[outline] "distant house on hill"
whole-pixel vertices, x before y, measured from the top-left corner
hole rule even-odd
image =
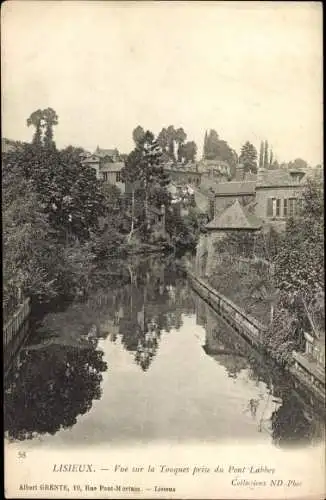
[[[114,148],[115,149],[105,149],[99,148],[99,146],[98,145],[94,153],[97,156],[102,159],[113,162],[118,162],[120,159],[120,157],[118,149]]]
[[[168,173],[170,180],[174,183],[178,185],[190,185],[199,186],[201,182],[202,173],[200,172],[196,163],[188,163],[184,164],[180,163],[172,164],[174,163],[167,163],[163,166],[167,174]]]
[[[121,171],[125,164],[120,159],[120,155],[118,149],[101,149],[97,147],[94,153],[81,153],[81,161],[82,165],[88,165],[96,171],[96,175],[98,179],[105,181],[117,186],[121,191],[125,192],[125,184],[121,178]]]

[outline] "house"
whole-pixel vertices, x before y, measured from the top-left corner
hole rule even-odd
[[[164,166],[165,171],[168,173],[171,183],[172,182],[179,185],[186,185],[186,184],[190,185],[199,186],[201,182],[202,173],[200,172],[196,163],[189,163],[185,164],[179,163],[175,164],[167,163]]]
[[[256,203],[255,212],[265,223],[271,224],[275,227],[281,229],[285,227],[286,218],[295,216],[300,208],[301,196],[304,186],[303,180],[305,176],[300,174],[281,169],[273,170],[259,169],[258,171],[255,191],[256,195],[255,200]]]
[[[116,148],[114,149],[103,149],[98,147],[100,146],[97,146],[97,147],[94,154],[98,157],[102,159],[105,159],[113,162],[117,162],[120,160],[120,156],[119,152]]]
[[[196,259],[197,271],[201,274],[210,275],[216,256],[215,244],[232,232],[246,232],[255,233],[261,230],[263,226],[261,219],[252,213],[236,199],[231,205],[227,207],[213,218],[205,227],[206,233],[201,235],[197,246]]]
[[[95,170],[97,178],[115,185],[123,192],[125,192],[125,183],[122,181],[121,172],[124,166],[124,162],[120,161],[119,151],[116,149],[100,149],[98,146],[94,153],[81,153],[81,164],[89,166]]]
[[[251,174],[249,178],[244,172],[240,164],[237,169],[236,180],[243,176],[243,179],[217,184],[213,187],[214,193],[214,217],[218,215],[237,199],[242,206],[253,205],[255,215],[261,219],[263,223],[270,224],[277,228],[284,228],[286,219],[295,215],[300,207],[300,200],[304,185],[305,174],[301,171],[289,171],[284,169],[270,170],[260,168],[256,176]]]
[[[204,159],[199,162],[198,166],[199,170],[205,174],[215,178],[219,181],[227,181],[231,174],[230,165],[225,161],[217,159],[211,160]]]
[[[110,183],[116,185],[123,193],[125,190],[125,183],[122,181],[121,172],[124,167],[124,162],[117,162],[103,161],[100,165],[100,174],[103,180]]]

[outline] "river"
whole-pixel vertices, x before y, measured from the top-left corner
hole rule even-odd
[[[84,302],[71,304],[62,310],[49,313],[35,326],[17,358],[15,368],[5,390],[5,433],[12,442],[23,441],[33,448],[41,449],[48,447],[73,448],[105,444],[124,445],[160,442],[213,443],[250,441],[281,447],[317,444],[323,437],[323,418],[304,402],[294,390],[290,379],[258,354],[193,292],[182,273],[170,262],[160,256],[126,263],[124,279],[97,290]]]

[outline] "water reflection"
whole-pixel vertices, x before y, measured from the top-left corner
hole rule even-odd
[[[287,447],[291,445],[304,445],[320,441],[325,435],[325,429],[322,417],[313,412],[312,408],[307,405],[294,390],[293,381],[268,360],[263,358],[246,343],[242,337],[238,334],[204,302],[196,296],[196,314],[197,322],[206,328],[205,343],[203,347],[205,352],[225,368],[229,376],[236,379],[242,376],[255,381],[258,385],[261,381],[267,389],[267,393],[262,393],[259,398],[251,398],[248,402],[247,410],[258,423],[258,432],[265,430],[270,433],[274,444],[281,447]],[[264,407],[260,415],[259,408]],[[270,404],[274,402],[274,409]]]
[[[83,346],[76,346],[52,342],[51,344],[30,346],[20,354],[19,371],[13,374],[11,382],[5,391],[5,404],[4,427],[10,438],[17,439],[31,439],[36,434],[54,434],[62,428],[69,428],[77,422],[77,417],[89,411],[93,401],[101,397],[100,385],[102,378],[101,374],[107,367],[102,358],[103,352],[96,350],[93,342]]]
[[[159,257],[148,259],[131,259],[118,267],[122,277],[111,287],[98,287],[97,292],[82,303],[71,304],[65,311],[47,314],[21,353],[12,378],[5,391],[5,429],[10,438],[21,440],[51,433],[58,440],[75,443],[115,441],[188,440],[256,439],[266,437],[277,446],[287,446],[294,443],[304,444],[316,442],[324,435],[322,419],[298,397],[289,378],[256,352],[195,294],[191,292],[186,280],[173,263]],[[62,429],[72,429],[67,434]],[[78,419],[81,414],[88,418]]]
[[[126,350],[134,354],[134,360],[144,372],[148,370],[158,350],[162,332],[169,332],[173,328],[179,329],[182,325],[182,313],[190,313],[194,311],[194,303],[189,289],[175,264],[171,261],[168,266],[165,260],[156,257],[155,259],[139,260],[127,263],[130,276],[130,284],[121,287],[111,293],[107,301],[102,293],[88,301],[88,306],[92,308],[94,304],[105,304],[106,326],[111,335],[111,340],[116,341],[119,335],[122,343]]]

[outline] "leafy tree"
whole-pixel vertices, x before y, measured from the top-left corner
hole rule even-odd
[[[43,111],[43,119],[45,123],[45,125],[44,146],[48,148],[52,148],[56,146],[55,145],[53,138],[53,127],[58,124],[58,117],[55,111],[51,108],[48,108]]]
[[[43,110],[38,109],[37,111],[33,112],[27,120],[27,126],[35,126],[35,132],[33,138],[33,144],[39,147],[43,145],[48,148],[52,148],[56,146],[53,139],[53,127],[58,124],[58,117],[55,111],[51,107]]]
[[[290,169],[303,169],[303,170],[307,168],[308,166],[308,165],[306,161],[300,158],[297,158],[293,161],[289,162],[288,167]]]
[[[193,141],[189,141],[182,145],[181,154],[181,158],[185,160],[185,162],[194,162],[196,157],[197,151],[197,146],[195,142]]]
[[[236,167],[238,160],[237,154],[228,144],[225,140],[221,140],[215,130],[210,130],[207,136],[206,142],[206,146],[204,152],[204,158],[210,160],[218,159],[226,162],[229,164],[232,178],[235,175]]]
[[[35,127],[35,132],[33,138],[33,143],[37,146],[41,146],[42,142],[42,128],[44,127],[44,123],[43,114],[42,110],[38,109],[38,110],[34,111],[27,120],[27,126],[31,126]]]
[[[216,131],[214,130],[210,130],[207,136],[205,154],[205,159],[214,159],[218,158],[219,152],[219,137]]]
[[[177,158],[179,162],[181,162],[183,158],[183,146],[187,137],[187,135],[184,131],[182,127],[175,130],[175,134],[174,138],[177,145]]]
[[[176,159],[175,154],[175,133],[176,133],[175,129],[173,125],[169,125],[171,126],[168,126],[166,134],[167,134],[167,137],[168,153],[171,160],[175,160]]]
[[[158,142],[150,131],[146,131],[143,138],[130,154],[121,175],[125,181],[130,183],[131,189],[131,226],[128,239],[130,239],[135,230],[142,226],[149,228],[149,204],[159,208],[163,205],[168,205],[170,200],[170,196],[166,188],[169,183],[168,177],[164,170],[162,163],[162,152]],[[137,213],[136,209],[140,204],[141,210]],[[135,226],[138,219],[138,227]]]
[[[317,337],[320,331],[313,319],[314,311],[324,292],[324,247],[323,188],[322,184],[316,180],[308,180],[303,193],[301,211],[297,217],[288,220],[282,246],[275,259],[275,272],[276,286],[280,289],[283,308],[287,310],[291,318],[296,319],[299,333],[304,328],[312,329]],[[320,306],[322,317],[324,306]],[[301,339],[299,334],[297,341]]]
[[[132,132],[133,139],[136,145],[143,140],[145,133],[144,129],[139,125],[133,130],[133,134]]]
[[[246,172],[257,173],[257,152],[254,146],[248,141],[242,146],[240,155],[239,160],[244,166],[245,173]]]
[[[165,128],[163,128],[160,132],[157,137],[157,141],[163,152],[165,152],[167,151],[168,143],[168,138],[167,129]]]

